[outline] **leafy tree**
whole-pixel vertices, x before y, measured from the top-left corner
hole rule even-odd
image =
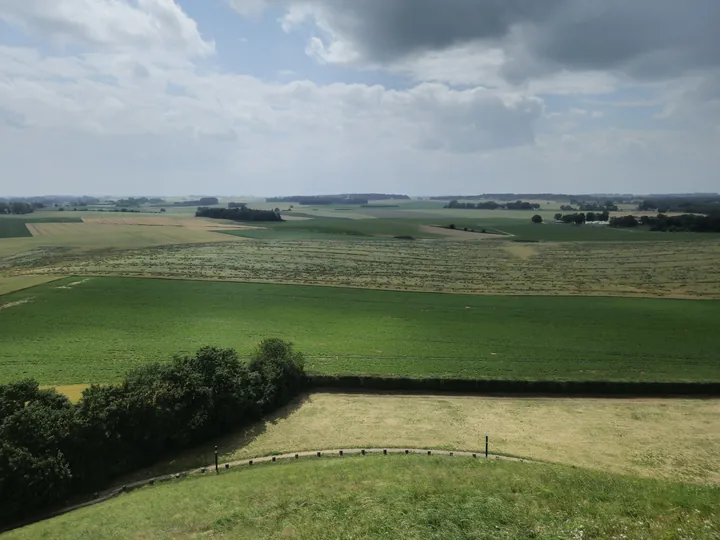
[[[52,390],[40,390],[36,381],[24,381],[0,386],[0,501],[0,526],[64,500],[67,495],[102,487],[112,478],[152,463],[168,452],[201,442],[230,428],[252,421],[286,403],[301,390],[305,382],[304,358],[291,344],[278,339],[262,341],[247,363],[240,360],[234,350],[206,347],[191,356],[178,356],[169,363],[149,364],[129,372],[121,384],[90,387],[76,406]]]
[[[542,216],[535,214],[531,219],[532,222],[538,224],[543,223],[543,219]]]

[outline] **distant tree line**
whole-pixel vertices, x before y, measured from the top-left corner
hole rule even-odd
[[[0,201],[0,214],[7,214],[20,215],[32,213],[34,212],[36,208],[35,204],[39,203],[33,203],[14,201],[10,202]]]
[[[704,215],[686,214],[678,216],[668,216],[664,214],[660,214],[656,216],[641,216],[639,219],[631,215],[610,218],[610,227],[623,228],[632,228],[640,226],[644,226],[649,227],[651,231],[679,232],[720,232],[720,211]]]
[[[677,212],[703,214],[707,214],[720,211],[720,196],[717,195],[713,196],[689,197],[662,197],[643,200],[638,206],[638,211],[645,211],[652,210],[660,213]]]
[[[520,210],[531,210],[538,209],[542,206],[537,203],[526,202],[519,200],[502,204],[492,201],[485,201],[476,203],[466,202],[460,202],[457,200],[453,200],[443,207],[449,209],[488,209],[493,210],[497,209]]]
[[[0,198],[0,203],[22,202],[30,204],[35,208],[55,207],[64,205],[75,206],[79,206],[83,204],[97,204],[100,202],[98,198],[84,196],[80,197],[72,196],[35,196],[31,197]]]
[[[600,212],[607,211],[609,212],[614,211],[618,211],[618,207],[612,200],[608,200],[602,203],[594,202],[583,202],[579,204],[579,210],[583,211]]]
[[[399,194],[362,193],[360,194],[345,194],[329,195],[307,196],[293,196],[275,197],[267,198],[265,202],[272,203],[294,203],[308,206],[309,205],[365,205],[372,201],[395,199],[400,200],[409,200],[410,196]]]
[[[571,223],[579,225],[589,222],[608,222],[610,218],[607,210],[596,213],[595,212],[564,214],[560,213],[556,213],[554,217],[555,221],[559,221],[565,223]]]
[[[228,204],[228,208],[232,209],[233,208],[243,208],[247,207],[247,203],[241,202],[231,202],[229,203]]]
[[[172,363],[149,364],[130,372],[119,385],[93,386],[85,391],[79,403],[75,404],[53,390],[40,390],[36,381],[26,380],[0,386],[0,528],[66,502],[68,498],[104,488],[114,478],[155,462],[166,454],[204,441],[254,421],[284,405],[299,392],[305,381],[303,356],[288,343],[272,338],[260,344],[248,362],[239,361],[235,351],[208,347],[199,350],[195,356],[176,357]]]
[[[235,221],[284,221],[277,210],[262,210],[252,209],[245,206],[234,208],[217,208],[201,207],[196,210],[196,217],[204,217],[214,219],[223,219]]]
[[[148,204],[161,204],[165,202],[162,198],[154,198],[142,197],[138,198],[130,197],[126,199],[121,199],[115,202],[115,206],[120,207],[137,207]]]
[[[211,206],[219,204],[219,199],[214,197],[205,197],[198,200],[185,201],[173,203],[173,206],[180,207],[203,206]]]
[[[301,196],[283,197],[267,198],[265,202],[272,203],[294,203],[302,205],[324,206],[329,205],[363,205],[368,204],[370,199],[366,197],[338,195],[339,196]]]
[[[432,200],[442,201],[457,200],[486,200],[513,201],[519,199],[542,200],[549,201],[568,202],[575,205],[598,203],[598,204],[609,199],[624,203],[631,203],[636,202],[638,198],[632,194],[603,194],[581,195],[560,194],[546,193],[485,193],[487,194],[474,195],[433,196],[428,199]]]

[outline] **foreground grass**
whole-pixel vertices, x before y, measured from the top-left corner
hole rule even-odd
[[[212,462],[214,445],[218,445],[224,462],[270,454],[313,449],[390,447],[431,448],[474,451],[484,449],[484,433],[490,432],[490,451],[617,473],[690,482],[720,484],[720,400],[701,400],[490,398],[454,396],[328,394],[317,393],[308,396],[269,420],[177,456],[132,478],[137,479],[204,466]]]
[[[174,353],[189,353],[206,344],[235,348],[244,355],[262,338],[281,337],[291,341],[308,356],[308,371],[335,374],[353,373],[390,376],[581,380],[690,381],[720,380],[716,351],[720,343],[720,310],[718,302],[649,299],[467,296],[315,287],[121,278],[71,278],[1,297],[9,308],[0,310],[0,383],[34,376],[43,386],[114,382],[131,368],[149,361],[168,360]]]
[[[223,473],[220,477],[196,477],[146,489],[7,534],[8,540],[31,538],[76,539],[143,538],[291,538],[304,539],[375,538],[379,539],[456,538],[478,539],[523,538],[711,539],[720,534],[720,523],[716,509],[720,499],[716,489],[632,479],[556,466],[420,456],[366,456],[270,464]]]

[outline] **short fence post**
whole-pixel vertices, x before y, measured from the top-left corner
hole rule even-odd
[[[218,448],[219,447],[215,446],[214,451],[215,462],[215,466],[216,474],[219,474],[218,459]]]
[[[489,439],[489,435],[486,431],[485,438],[485,457],[488,458]]]

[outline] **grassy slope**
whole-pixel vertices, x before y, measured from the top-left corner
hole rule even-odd
[[[611,472],[680,481],[720,485],[720,400],[506,398],[442,395],[432,395],[315,393],[305,396],[271,418],[175,456],[132,478],[138,479],[205,466],[213,461],[213,447],[217,445],[224,463],[259,456],[322,448],[370,448],[399,447],[478,451],[484,449],[484,432],[490,432],[490,451]]]
[[[720,380],[716,352],[720,343],[720,311],[718,302],[609,298],[515,297],[447,295],[314,287],[114,278],[92,278],[67,289],[58,282],[3,296],[4,304],[31,298],[30,302],[1,310],[0,381],[36,376],[41,384],[67,384],[114,381],[130,368],[150,360],[168,359],[172,353],[190,352],[206,344],[237,348],[244,355],[261,339],[276,336],[293,341],[309,358],[310,371],[419,377],[430,376],[453,377],[588,380]]]
[[[720,524],[715,507],[720,501],[715,489],[620,477],[557,466],[421,456],[374,456],[317,460],[262,465],[203,478],[196,477],[144,489],[94,507],[87,508],[7,534],[8,540],[51,538],[55,539],[162,538],[287,538],[306,539],[375,538],[379,539],[456,538],[478,539],[517,538],[555,539],[560,538],[682,538],[711,539],[720,534]]]

